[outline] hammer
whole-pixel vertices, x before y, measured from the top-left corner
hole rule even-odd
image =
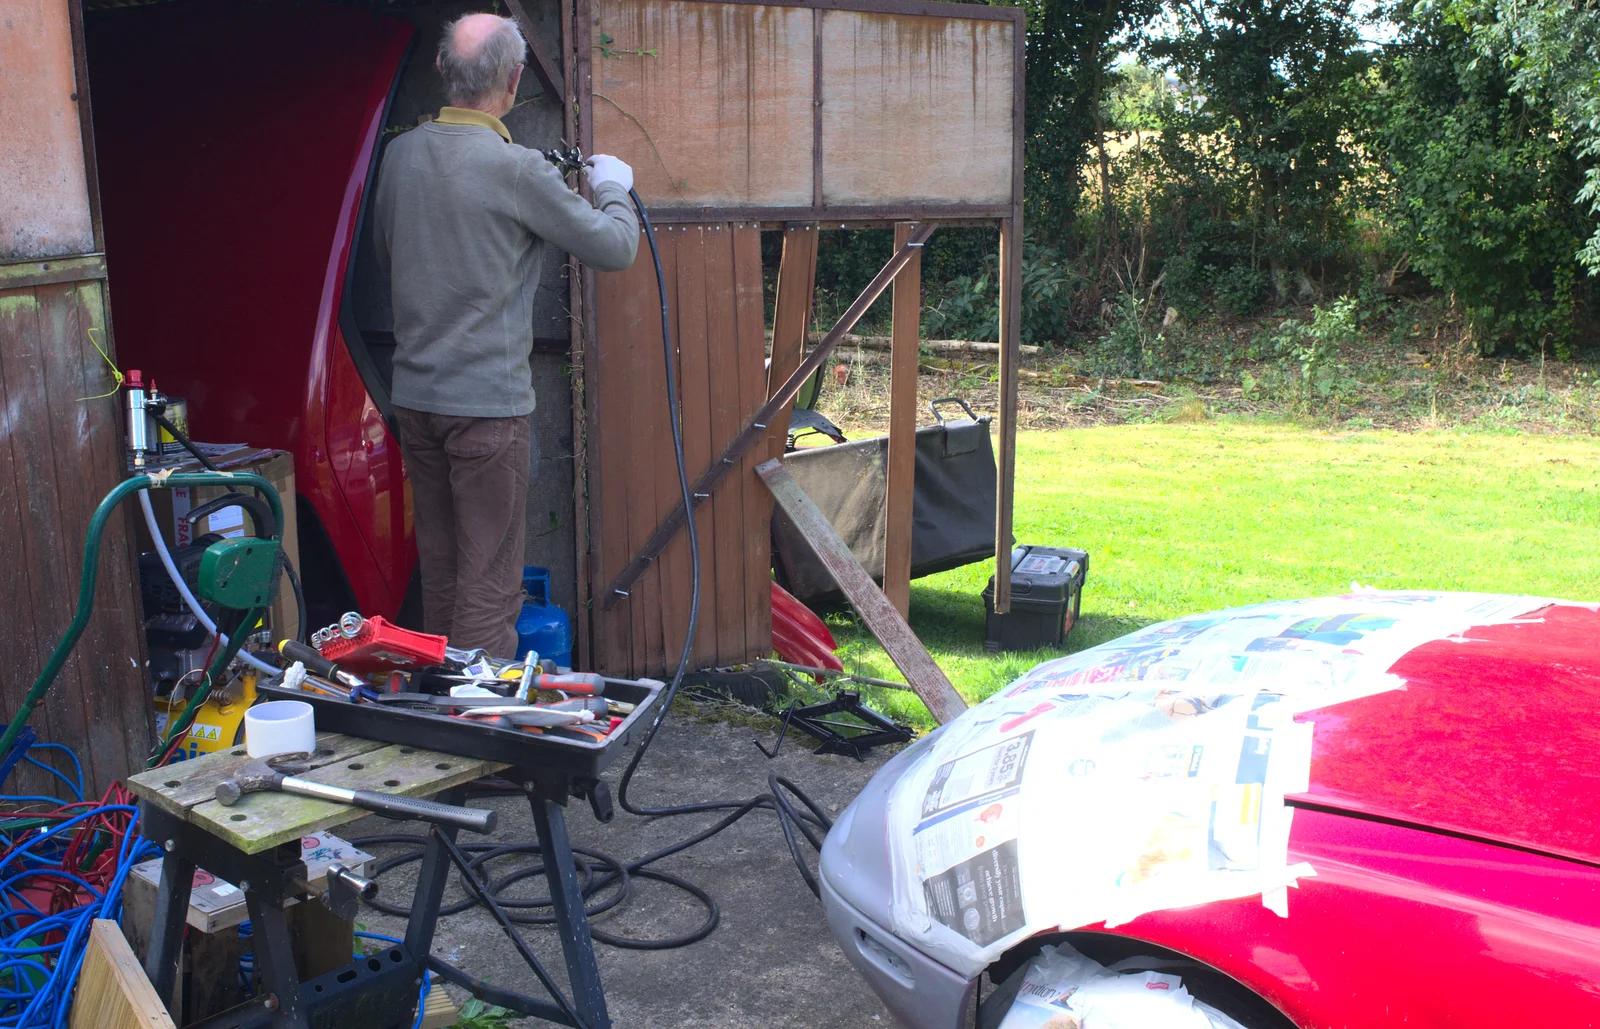
[[[496,823],[496,812],[492,809],[477,809],[438,803],[433,801],[374,791],[350,789],[297,778],[296,773],[308,770],[310,765],[280,761],[275,765],[268,760],[250,760],[216,787],[216,799],[225,806],[234,806],[246,793],[273,790],[345,804],[394,818],[419,820],[480,833],[492,832]]]

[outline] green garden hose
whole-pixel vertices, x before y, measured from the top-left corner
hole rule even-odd
[[[279,526],[283,524],[282,504],[277,491],[267,479],[252,473],[224,473],[203,472],[164,475],[138,475],[119,483],[97,506],[87,528],[76,615],[0,738],[0,755],[9,753],[17,736],[55,680],[87,626],[93,609],[102,536],[110,515],[123,500],[142,490],[163,488],[231,485],[251,487],[263,493]],[[223,655],[229,661],[237,650],[236,645]],[[235,634],[242,640],[243,632]]]

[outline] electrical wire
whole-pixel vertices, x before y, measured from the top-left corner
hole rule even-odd
[[[0,993],[0,1028],[65,1027],[92,924],[96,918],[118,919],[125,880],[134,865],[160,850],[135,832],[138,812],[119,783],[108,789],[99,804],[74,802],[44,816],[61,818],[56,824],[7,838],[0,861]]]

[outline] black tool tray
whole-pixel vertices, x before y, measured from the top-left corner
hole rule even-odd
[[[571,736],[553,730],[533,732],[484,724],[429,711],[348,700],[282,687],[280,675],[258,686],[258,696],[268,700],[298,700],[312,705],[317,729],[486,760],[581,778],[597,778],[615,759],[620,750],[644,724],[666,685],[656,680],[605,679],[601,696],[636,707],[615,730],[601,740]]]

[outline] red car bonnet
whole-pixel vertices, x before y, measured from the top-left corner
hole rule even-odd
[[[1316,723],[1310,792],[1297,798],[1327,809],[1406,823],[1524,847],[1600,865],[1600,648],[1600,612],[1586,606],[1552,605],[1510,623],[1471,629],[1452,639],[1431,641],[1407,653],[1389,669],[1407,682],[1404,688],[1323,709],[1301,716]]]

